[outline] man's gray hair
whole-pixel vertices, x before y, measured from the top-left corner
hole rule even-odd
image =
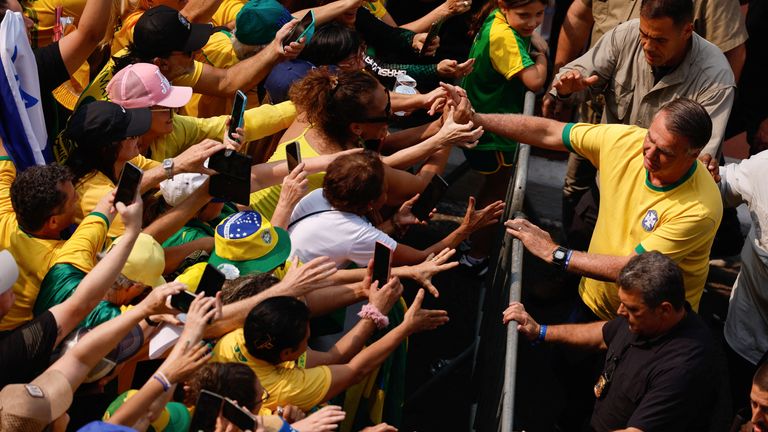
[[[666,114],[666,119],[665,126],[673,134],[686,138],[692,152],[698,152],[709,142],[712,132],[712,121],[707,111],[699,103],[687,98],[678,98],[664,105],[660,110]]]
[[[649,308],[655,308],[665,301],[670,303],[676,310],[680,310],[685,302],[685,292],[682,272],[676,263],[668,257],[657,251],[651,251],[633,257],[620,272],[617,282],[618,288],[628,291],[640,291],[643,301]]]

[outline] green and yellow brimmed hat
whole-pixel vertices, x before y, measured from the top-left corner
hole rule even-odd
[[[249,274],[270,272],[285,262],[290,254],[291,246],[289,234],[283,229],[272,226],[270,222],[259,213],[255,211],[244,211],[232,215],[223,221],[216,227],[214,251],[209,260],[210,264],[217,267],[223,264],[230,264],[238,268],[241,276]]]

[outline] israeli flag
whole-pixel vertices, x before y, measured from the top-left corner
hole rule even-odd
[[[47,134],[44,119],[36,61],[28,39],[22,14],[8,10],[0,26],[0,58],[2,65],[0,80],[0,135],[17,168],[21,170],[33,165],[41,165],[46,163],[43,152],[47,142]]]

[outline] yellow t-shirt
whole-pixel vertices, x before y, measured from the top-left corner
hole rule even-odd
[[[722,204],[718,188],[705,167],[698,162],[677,183],[663,187],[653,186],[648,179],[643,163],[642,144],[648,130],[636,126],[612,125],[567,124],[563,132],[563,140],[567,148],[585,157],[598,169],[601,195],[599,215],[589,248],[590,253],[622,256],[656,250],[673,259],[682,269],[687,301],[697,310],[709,268],[709,252],[722,215]],[[584,277],[578,290],[583,300],[600,318],[608,320],[615,317],[619,302],[616,284]]]
[[[95,253],[103,248],[109,221],[105,215],[98,213],[92,213],[85,217],[69,240],[55,240],[36,238],[24,232],[18,225],[16,216],[11,203],[10,194],[10,187],[16,175],[15,166],[9,157],[0,157],[0,249],[8,249],[15,259],[19,268],[19,276],[12,288],[16,297],[14,304],[0,322],[0,330],[11,330],[33,318],[33,307],[37,298],[42,280],[52,265],[62,257],[83,250]],[[88,271],[90,268],[81,268],[82,263],[78,259],[71,264],[83,271]]]
[[[221,141],[225,133],[227,116],[203,118],[175,115],[173,119],[173,132],[156,139],[149,144],[152,160],[161,161],[166,158],[173,157],[179,154],[189,147],[207,138]],[[276,105],[265,105],[246,110],[243,117],[243,121],[245,132],[245,141],[253,141],[271,135],[289,127],[297,115],[293,102],[284,102]]]
[[[211,22],[216,26],[227,26],[230,22],[234,22],[239,12],[246,3],[246,0],[223,0],[216,11],[211,18]]]
[[[213,350],[212,362],[237,362],[246,364],[254,371],[262,385],[270,395],[263,407],[274,411],[279,406],[294,405],[304,411],[308,411],[325,400],[332,379],[330,369],[326,366],[320,366],[307,369],[297,367],[296,362],[286,362],[276,365],[252,357],[247,351],[245,344],[243,328],[229,333],[219,340]]]
[[[250,198],[250,207],[257,211],[267,219],[271,219],[273,215],[280,196],[282,185],[275,185],[251,193]],[[308,158],[320,156],[308,143],[305,136],[307,129],[294,141],[299,142],[300,153],[302,158]],[[325,173],[322,172],[308,175],[308,193],[316,189],[322,188],[323,181]],[[279,144],[273,155],[269,158],[268,162],[282,161],[286,160],[285,148],[288,142]]]
[[[25,0],[20,2],[24,10],[24,14],[32,20],[34,24],[30,33],[31,37],[31,44],[33,48],[43,47],[53,43],[53,28],[55,24],[55,10],[58,5],[62,6],[62,17],[73,17],[77,23],[82,14],[87,0]]]
[[[220,31],[212,34],[208,41],[201,51],[196,55],[195,59],[200,62],[221,69],[228,69],[240,61],[235,52],[230,38],[231,33]],[[210,117],[219,115],[230,114],[234,99],[234,95],[225,98],[216,96],[195,93],[184,108],[184,114],[195,117]],[[241,89],[247,95],[247,108],[259,106],[259,97],[256,89]]]
[[[111,55],[114,56],[119,52],[127,47],[133,40],[133,31],[136,24],[146,10],[139,9],[129,13],[123,17],[120,29],[115,32],[111,45]]]
[[[114,62],[111,57],[102,69],[81,94],[76,106],[96,100],[110,101],[106,88],[113,75],[112,72],[114,66]],[[196,61],[194,63],[194,69],[191,73],[183,75],[171,81],[172,85],[194,87],[202,76],[203,64]],[[127,50],[122,50],[113,57],[123,57],[127,52]]]
[[[94,209],[99,201],[110,191],[117,187],[106,175],[95,169],[94,172],[85,176],[75,187],[80,199],[80,212],[75,216],[78,223],[83,217]],[[112,238],[118,237],[124,233],[125,227],[119,215],[116,215],[109,229],[108,235]],[[130,162],[145,171],[160,165],[160,163],[146,158],[140,155],[130,161]]]

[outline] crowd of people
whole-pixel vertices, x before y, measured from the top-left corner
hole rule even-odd
[[[6,78],[0,85],[0,365],[0,431],[128,430],[179,431],[395,431],[402,423],[409,336],[447,324],[448,311],[422,307],[425,296],[440,297],[433,276],[459,267],[478,282],[487,274],[502,231],[521,240],[529,253],[561,270],[583,276],[569,317],[551,325],[539,324],[519,302],[508,305],[498,326],[512,324],[531,342],[567,345],[558,362],[569,365],[568,408],[556,419],[558,430],[725,430],[728,426],[706,414],[726,412],[734,430],[768,430],[768,295],[761,290],[768,278],[767,192],[760,175],[768,161],[768,115],[762,102],[766,6],[757,1],[741,6],[737,0],[548,1],[539,0],[448,0],[420,5],[421,17],[396,12],[399,1],[155,0],[0,0],[0,55]],[[515,166],[519,142],[570,154],[563,193],[563,240],[558,245],[547,231],[520,217],[502,221],[505,193]],[[741,253],[742,269],[733,288],[725,331],[727,366],[708,327],[698,315],[716,233],[727,208],[747,204],[753,222]],[[432,218],[415,210],[440,182],[452,153],[461,153],[480,179],[456,228],[427,246],[407,234]],[[745,130],[753,158],[721,166],[723,140]],[[547,40],[538,32],[550,7],[566,13],[558,37]],[[525,93],[539,92],[541,115],[522,115]]]

